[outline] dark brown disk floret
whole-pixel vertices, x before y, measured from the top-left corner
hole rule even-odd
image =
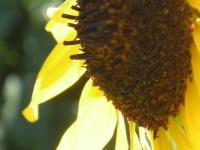
[[[190,78],[192,73],[191,66],[191,60],[190,47],[193,41],[190,26],[197,12],[187,4],[186,0],[108,0],[78,0],[78,5],[71,8],[80,12],[79,16],[71,16],[63,13],[63,17],[77,20],[77,24],[68,24],[77,30],[79,40],[71,41],[65,41],[64,45],[81,43],[83,54],[70,56],[73,59],[84,59],[87,70],[87,74],[93,79],[95,85],[99,86],[108,99],[112,101],[116,108],[120,110],[127,118],[134,121],[139,125],[152,130],[156,133],[160,127],[167,128],[168,116],[175,116],[179,110],[179,106],[184,103],[184,99],[186,88],[186,81]]]

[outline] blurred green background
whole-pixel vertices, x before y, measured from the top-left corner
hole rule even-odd
[[[46,15],[46,11],[49,6],[58,6],[63,1],[55,0],[0,0],[0,150],[49,150],[54,149],[58,143],[61,136],[69,125],[72,123],[76,116],[78,97],[79,99],[81,89],[86,79],[83,79],[71,88],[50,101],[41,105],[40,112],[40,119],[37,123],[31,124],[24,119],[21,114],[22,109],[27,105],[31,97],[34,82],[38,71],[46,57],[56,43],[51,34],[45,31],[44,27],[48,20]]]

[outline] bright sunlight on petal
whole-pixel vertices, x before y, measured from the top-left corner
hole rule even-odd
[[[115,150],[128,150],[129,145],[128,144],[126,130],[124,119],[120,111],[117,111],[118,117],[117,132],[116,139]]]
[[[64,40],[71,41],[73,41],[76,37],[77,36],[77,32],[72,28],[63,24],[58,22],[59,23],[57,23],[52,26],[50,31],[53,35],[53,36],[58,43],[63,43]],[[48,29],[49,27],[50,26],[46,26],[46,30],[50,30]]]
[[[142,127],[139,127],[139,137],[141,145],[143,149],[144,150],[151,150],[150,143],[148,143],[147,138],[148,138],[147,135],[146,129]]]
[[[129,121],[129,127],[130,141],[130,148],[128,149],[133,150],[142,150],[142,148],[139,141],[138,137],[135,130],[136,126],[137,125],[133,122],[131,121]]]
[[[50,7],[46,10],[48,11],[46,12],[48,17],[52,17],[54,13],[59,9],[55,7]]]
[[[187,0],[190,5],[195,8],[199,10],[200,10],[200,1],[198,0]]]
[[[53,26],[57,26],[59,25],[60,27],[62,23],[62,29],[63,28],[64,28],[63,26],[67,26],[68,23],[76,23],[76,21],[74,20],[67,19],[62,17],[62,14],[67,14],[65,13],[76,16],[78,15],[78,12],[72,9],[71,10],[71,6],[76,4],[76,1],[74,0],[67,0],[69,1],[65,1],[53,14],[52,16],[51,14],[51,18],[50,20],[46,26],[46,30],[50,32],[52,32],[53,28],[56,28]],[[70,28],[69,26],[68,28]],[[61,32],[60,34],[62,34]]]
[[[116,111],[114,107],[111,102],[107,102],[107,101],[103,94],[97,87],[93,87],[92,84],[91,79],[86,85],[82,93],[81,99],[82,103],[79,104],[79,108],[78,115],[77,119],[70,128],[66,131],[61,140],[56,150],[101,150],[109,141],[112,137],[116,126],[117,120],[117,116]],[[89,92],[88,97],[84,94],[86,90],[86,94],[87,93]],[[100,97],[99,94],[96,96],[96,93],[102,93]]]
[[[70,55],[78,53],[79,45],[66,47],[61,44],[58,44],[52,51],[48,57],[43,65],[43,66],[38,75],[34,88],[31,103],[30,101],[29,107],[27,107],[23,113],[28,120],[33,122],[37,120],[38,118],[37,114],[39,114],[35,111],[35,107],[38,107],[38,105],[48,100],[67,89],[68,88],[72,85],[82,76],[85,71],[85,68],[81,67],[84,63],[80,61],[74,61],[70,59]],[[34,109],[34,111],[32,110],[30,109]],[[31,114],[31,112],[33,113],[35,114]]]

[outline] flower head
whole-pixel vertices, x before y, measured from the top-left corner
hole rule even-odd
[[[23,113],[27,119],[33,122],[38,119],[38,105],[50,99],[71,86],[84,74],[90,78],[85,86],[80,99],[78,116],[76,121],[72,125],[66,132],[60,142],[58,149],[101,149],[106,145],[113,135],[116,126],[117,126],[116,149],[128,149],[128,143],[124,118],[128,120],[129,124],[130,140],[130,149],[163,149],[163,145],[168,149],[178,148],[179,149],[192,149],[196,150],[200,149],[200,145],[198,141],[200,129],[200,123],[198,119],[200,104],[200,74],[199,70],[200,58],[200,5],[198,0],[164,0],[160,2],[148,0],[141,1],[123,0],[114,1],[94,0],[68,0],[61,5],[51,16],[50,20],[46,27],[54,36],[58,43],[46,60],[37,78],[31,102]]]

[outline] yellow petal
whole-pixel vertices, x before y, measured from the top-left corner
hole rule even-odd
[[[142,146],[141,148],[139,140],[138,138],[138,134],[137,136],[135,129],[136,125],[134,122],[130,121],[129,122],[129,127],[130,141],[130,148],[128,149],[133,150],[142,150]]]
[[[24,112],[22,112],[25,117],[28,121],[33,123],[34,122],[38,120],[38,106],[37,106],[30,104],[22,111]]]
[[[71,60],[69,55],[75,54],[79,52],[80,45],[66,47],[61,44],[58,44],[52,51],[46,60],[41,69],[36,80],[32,96],[32,99],[29,105],[23,112],[23,114],[26,118],[28,120],[32,122],[36,121],[38,118],[38,114],[37,109],[38,105],[48,100],[67,89],[68,88],[72,85],[82,76],[85,71],[85,69],[80,66],[84,63],[80,61]]]
[[[129,127],[130,141],[130,150],[134,150],[134,142],[135,128],[135,123],[130,121],[129,122]]]
[[[82,102],[79,104],[78,117],[77,119],[70,128],[66,131],[61,140],[57,148],[57,150],[101,150],[109,141],[112,137],[116,126],[117,120],[117,116],[116,111],[114,107],[111,102],[108,102],[101,91],[97,88],[96,87],[92,87],[91,80],[86,84],[86,85],[82,93],[81,100]],[[90,93],[87,95],[89,96],[85,96],[85,91]],[[99,94],[96,96],[95,92]],[[96,91],[93,93],[91,93],[90,92]],[[99,96],[100,94],[101,92],[101,96]]]
[[[143,150],[151,150],[150,144],[148,143],[146,137],[147,139],[147,133],[145,128],[141,127],[139,127],[139,135],[140,139],[139,137],[141,145]]]
[[[73,29],[72,28],[65,25],[61,23],[57,22],[51,29],[51,33],[52,33],[55,39],[58,43],[63,43],[63,41],[72,41],[76,38],[77,34],[77,32]]]
[[[168,138],[166,131],[162,128],[160,128],[157,134],[158,137],[156,139],[152,139],[153,142],[152,147],[153,145],[153,150],[164,150],[162,149],[167,150],[173,150],[173,148]],[[151,138],[153,138],[152,136]]]
[[[192,150],[199,150],[200,148],[200,141],[199,143],[200,135],[200,118],[199,120],[200,112],[200,95],[195,84],[196,83],[189,83],[187,89],[185,99],[185,124],[187,135],[190,141],[192,148]]]
[[[184,127],[185,125],[185,106],[181,105],[180,108],[178,115],[177,115],[180,119]]]
[[[193,36],[195,44],[199,53],[200,53],[200,25],[198,24],[196,24],[196,26],[193,32]]]
[[[128,150],[128,146],[129,148],[128,144],[126,130],[124,119],[121,113],[121,112],[118,111],[118,119],[117,132],[116,139],[115,150]]]
[[[78,12],[72,9],[71,10],[71,6],[76,5],[76,1],[74,0],[67,0],[55,11],[51,17],[50,21],[47,23],[46,27],[45,27],[47,31],[52,32],[53,35],[57,41],[58,42],[64,42],[62,41],[67,40],[74,39],[76,36],[76,34],[70,37],[66,37],[67,33],[72,29],[75,34],[77,32],[72,28],[67,26],[68,23],[72,23],[76,24],[76,21],[74,20],[67,19],[62,17],[62,14],[68,14],[76,16],[78,16]]]
[[[100,98],[104,97],[104,95],[102,91],[100,91],[100,90],[97,86],[95,87],[92,86],[93,82],[92,79],[89,79],[89,80],[86,85],[81,95],[81,98],[79,104],[81,106],[85,104],[86,102],[86,105],[88,100],[93,100],[89,97],[94,97],[98,99],[102,99]]]
[[[175,119],[175,118],[170,117],[169,119],[168,130],[175,143],[180,150],[189,150],[191,148],[190,145],[190,144],[186,135],[184,132],[184,130],[182,128]]]
[[[72,9],[71,7],[77,5],[77,4],[76,0],[68,0],[64,2],[57,8],[57,9],[50,18],[51,20],[49,21],[54,21],[66,24],[67,23],[73,21],[71,22],[76,22],[73,20],[67,19],[62,17],[62,14],[67,14],[75,16],[78,16],[79,12],[78,14],[78,11]]]
[[[199,10],[200,10],[200,1],[198,0],[187,0],[188,3],[193,7]]]
[[[134,146],[133,144],[134,150],[142,150],[142,148],[137,134],[136,133],[135,131],[134,136]]]
[[[200,92],[200,52],[199,54],[196,48],[197,47],[192,47],[191,50],[192,58],[191,62],[192,61],[193,76],[193,79],[197,87],[199,94]]]
[[[50,7],[47,9],[47,13],[46,11],[48,18],[49,16],[49,18],[53,16],[53,14],[59,9],[55,7]]]
[[[153,132],[150,130],[146,130],[147,136],[148,139],[152,148],[152,150],[156,149],[153,147],[155,147],[154,144]]]

